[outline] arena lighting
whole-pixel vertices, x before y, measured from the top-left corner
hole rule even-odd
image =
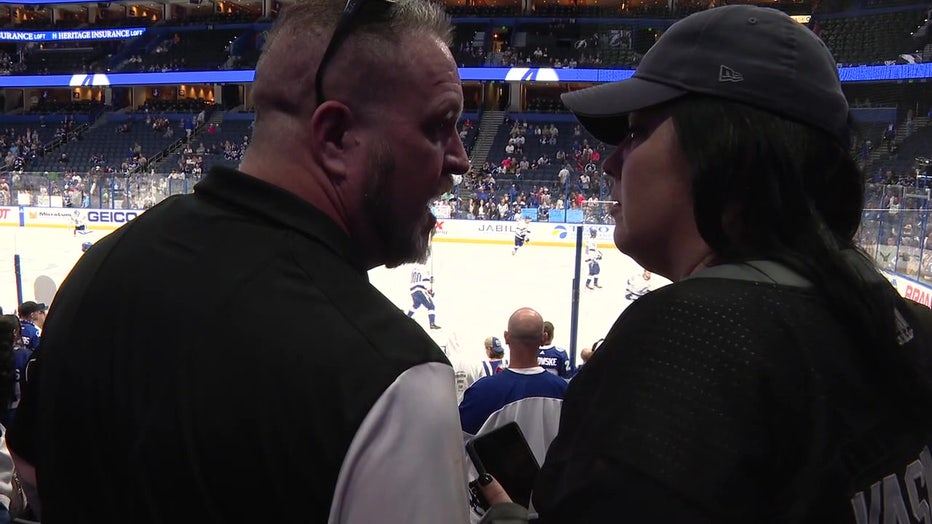
[[[254,79],[254,70],[225,70],[221,71],[196,71],[149,73],[123,73],[56,75],[0,76],[0,88],[83,87],[198,84],[251,83]],[[630,69],[564,69],[542,68],[459,68],[462,81],[537,82],[603,83],[627,79],[632,76],[634,71]],[[932,63],[839,67],[839,75],[842,82],[887,82],[932,79]]]

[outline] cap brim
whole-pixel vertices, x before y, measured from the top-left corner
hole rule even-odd
[[[669,101],[687,94],[686,90],[650,81],[637,77],[632,77],[627,80],[604,84],[562,94],[561,99],[566,107],[574,114],[587,131],[600,141],[613,145],[618,145],[626,135],[628,126],[627,117],[629,113]]]

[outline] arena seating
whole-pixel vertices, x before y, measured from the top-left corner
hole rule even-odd
[[[463,23],[457,24],[454,42],[452,47],[454,51],[459,67],[475,67],[482,66],[485,61],[489,47],[489,24],[485,23]]]
[[[527,23],[517,26],[512,44],[512,64],[554,67],[583,67],[590,68],[631,66],[637,63],[640,55],[635,52],[635,40],[641,34],[634,26],[619,24],[588,24],[557,22],[547,23]]]
[[[826,43],[840,64],[851,65],[877,64],[887,61],[895,61],[900,54],[915,51],[915,43],[910,40],[910,35],[925,20],[926,8],[888,13],[834,18],[818,18],[817,32]]]
[[[106,41],[96,43],[82,42],[69,45],[61,44],[54,46],[49,45],[33,48],[24,53],[24,74],[61,74],[101,72],[104,66],[94,67],[95,62],[104,60],[110,55],[118,51],[125,43],[118,41]]]
[[[882,173],[890,171],[900,179],[901,183],[907,183],[911,185],[916,185],[914,166],[915,168],[917,158],[932,158],[932,126],[918,130],[901,142],[898,146],[895,154],[883,154],[878,165],[871,171]],[[876,147],[882,147],[878,140]]]
[[[222,165],[235,168],[240,162],[244,144],[251,135],[251,120],[225,120],[220,125],[214,126],[208,125],[203,127],[192,138],[190,144],[193,154],[185,155],[182,148],[167,157],[156,167],[157,171],[166,173],[179,171],[190,175],[194,166],[199,164],[201,169],[205,174],[214,165]],[[201,145],[204,149],[205,153],[197,153]],[[200,156],[200,162],[197,161]]]
[[[211,30],[171,32],[158,41],[147,53],[141,56],[141,61],[124,63],[122,71],[130,71],[197,70],[209,70],[218,69],[228,58],[230,45],[245,29],[217,29]]]
[[[513,115],[513,121],[507,121],[500,126],[492,145],[488,159],[492,166],[500,166],[503,159],[510,156],[520,163],[524,158],[533,165],[542,157],[548,158],[549,163],[539,165],[536,169],[525,171],[518,176],[512,171],[497,171],[494,176],[496,181],[509,185],[516,182],[521,189],[539,184],[557,190],[565,189],[559,187],[558,174],[565,163],[570,164],[575,177],[584,169],[573,157],[575,150],[588,145],[598,151],[602,159],[613,149],[600,143],[567,115],[555,115],[553,120],[543,119],[538,115]],[[511,137],[515,121],[526,123],[528,127],[522,154],[509,155],[504,151]],[[540,136],[533,133],[535,128],[553,125],[558,129],[558,135],[555,143],[541,144]],[[559,150],[566,154],[565,162],[558,161],[555,156]],[[576,182],[570,179],[571,184]]]
[[[653,40],[673,20],[708,5],[700,2],[677,2],[673,13],[665,2],[635,7],[624,5],[564,5],[536,2],[530,13],[522,13],[519,6],[460,6],[447,9],[456,19],[455,54],[461,67],[491,65],[492,48],[504,46],[505,54],[494,53],[498,60],[506,56],[506,64],[568,67],[633,67]],[[220,14],[193,9],[187,17],[157,23],[148,17],[102,17],[94,24],[81,27],[153,26],[146,36],[129,43],[105,42],[66,49],[49,48],[27,51],[23,64],[9,63],[9,72],[25,66],[27,72],[69,73],[110,66],[120,71],[188,69],[253,68],[258,55],[255,44],[270,25],[256,13],[246,12]],[[829,5],[817,11],[810,26],[827,41],[840,63],[880,63],[893,60],[912,45],[908,35],[923,21],[927,11],[908,1],[864,0],[853,17],[851,11],[832,14],[836,8]],[[203,141],[206,151],[230,142],[234,149],[232,154],[215,153],[204,156],[204,169],[215,163],[237,164],[238,158],[235,150],[249,133],[248,124],[225,122],[211,133],[200,129],[191,146]],[[524,111],[553,114],[557,123],[565,116],[565,108],[557,97],[526,96]],[[88,107],[85,102],[42,102],[30,110],[47,114],[76,112],[101,111],[102,106]],[[195,112],[203,108],[193,101],[150,101],[149,112]],[[901,144],[897,158],[881,155],[881,161],[902,169],[905,157],[922,153],[918,135]],[[41,19],[6,27],[20,29],[57,29],[74,27],[78,20],[65,20],[55,24]],[[881,123],[867,127],[862,136],[870,138],[875,149],[883,147]],[[77,154],[96,154],[69,143],[64,149],[76,164],[87,165],[90,160],[77,158]],[[123,63],[125,56],[105,57],[135,44],[140,60]],[[13,62],[17,60],[17,44],[2,43],[0,49]],[[164,149],[163,144],[148,143],[141,144],[147,157]],[[463,137],[469,151],[478,133],[478,124]],[[158,166],[173,166],[184,160],[177,151]],[[531,159],[546,152],[526,144],[526,154]],[[803,9],[790,1],[775,4],[788,11]],[[538,173],[546,180],[554,178],[556,169],[545,168]],[[104,133],[111,123],[89,131],[97,136],[116,133]],[[237,42],[242,43],[235,60],[230,60],[230,51]],[[562,142],[568,133],[559,122],[561,147],[571,146]],[[492,35],[503,23],[507,26],[496,40]],[[547,52],[545,56],[534,56],[537,49]],[[501,154],[498,145],[493,147],[493,156]],[[872,15],[870,7],[883,7]],[[45,158],[45,162],[57,162],[57,158]],[[596,17],[606,20],[591,24]],[[0,68],[5,67],[0,54]],[[649,16],[651,24],[642,22]],[[110,148],[112,139],[104,142]],[[233,28],[225,25],[242,24]]]
[[[142,157],[150,158],[165,149],[173,142],[183,135],[183,131],[175,134],[174,138],[166,138],[162,132],[155,131],[143,121],[130,122],[108,122],[92,128],[83,133],[79,139],[71,141],[30,165],[30,171],[56,171],[73,170],[81,172],[95,171],[98,166],[105,171],[107,167],[117,169],[133,157],[133,150],[138,144]],[[62,161],[62,153],[67,154],[67,161]],[[173,120],[172,125],[177,126],[178,122]]]

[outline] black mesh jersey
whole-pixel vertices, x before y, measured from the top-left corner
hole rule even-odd
[[[913,479],[913,494],[903,477],[910,462],[918,462],[925,443],[917,428],[921,421],[901,418],[898,402],[859,355],[857,341],[816,294],[808,289],[747,281],[704,278],[681,281],[641,297],[621,315],[596,353],[572,382],[565,400],[559,434],[550,449],[533,499],[545,522],[746,522],[788,521],[855,522],[855,495],[862,493],[867,515],[873,508],[882,514],[888,491],[871,498],[871,485],[889,475],[898,475],[902,504],[910,514],[912,505],[929,499],[924,481]]]

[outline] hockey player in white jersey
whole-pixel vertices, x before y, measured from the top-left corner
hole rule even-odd
[[[74,228],[73,236],[77,236],[79,234],[83,235],[92,232],[87,230],[85,220],[83,215],[80,210],[74,210],[72,213],[72,220]]]
[[[651,289],[651,275],[650,271],[644,270],[643,272],[633,275],[628,279],[625,297],[628,300],[634,300],[648,293]]]
[[[411,270],[410,290],[412,301],[412,306],[408,312],[408,317],[413,317],[417,309],[423,306],[427,309],[430,329],[440,329],[441,327],[436,324],[435,307],[433,299],[433,279],[430,268],[427,264],[415,264]]]
[[[525,243],[529,243],[531,218],[526,216],[523,218],[518,220],[518,223],[515,227],[515,233],[514,246],[512,255],[515,255],[519,248],[523,246]]]
[[[590,228],[590,238],[587,240],[585,261],[588,265],[588,275],[585,284],[588,289],[600,288],[602,287],[599,283],[600,266],[599,262],[602,258],[602,254],[598,247],[597,232],[596,228]]]

